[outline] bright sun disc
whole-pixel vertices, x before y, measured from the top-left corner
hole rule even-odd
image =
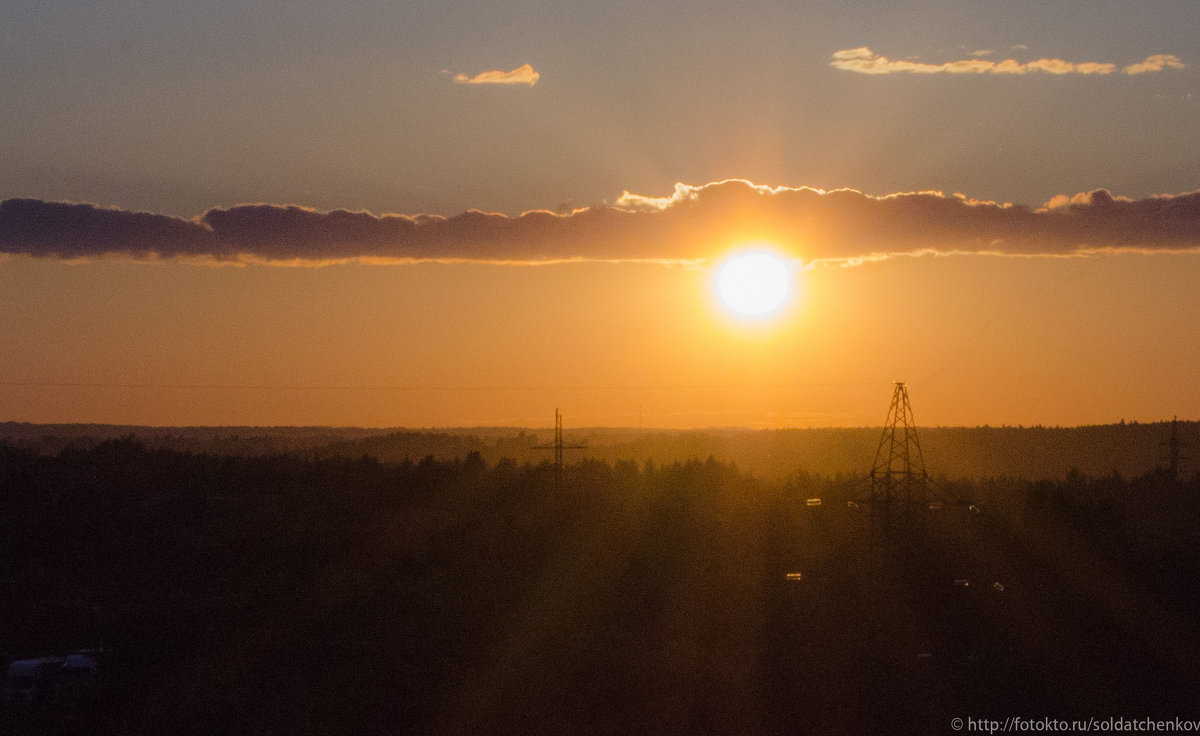
[[[791,289],[791,279],[788,267],[783,259],[771,253],[755,252],[734,256],[721,266],[716,279],[716,289],[721,302],[730,310],[739,316],[754,317],[767,315],[779,309],[785,301]]]

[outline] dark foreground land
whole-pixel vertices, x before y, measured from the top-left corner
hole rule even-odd
[[[369,457],[225,456],[149,448],[133,440],[112,440],[50,454],[0,445],[0,655],[9,659],[102,646],[97,689],[86,710],[64,717],[49,694],[41,703],[7,705],[1,719],[6,733],[262,733],[433,734],[520,733],[951,733],[952,718],[1194,718],[1200,715],[1200,478],[1182,482],[1161,471],[1138,477],[1069,475],[1057,481],[992,480],[948,484],[940,493],[976,504],[925,508],[889,535],[873,534],[869,511],[847,506],[865,490],[860,481],[795,473],[786,481],[760,481],[716,460],[656,465],[583,461],[568,468],[559,487],[550,468],[465,458],[384,464]]]

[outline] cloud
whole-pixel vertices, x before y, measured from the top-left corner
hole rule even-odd
[[[1156,55],[1152,55],[1142,62],[1124,67],[1122,71],[1126,74],[1133,75],[1149,72],[1156,72],[1161,71],[1166,68],[1177,69],[1182,69],[1187,66],[1178,57],[1168,54],[1160,54]]]
[[[761,186],[739,179],[699,185],[678,184],[666,197],[624,193],[612,205],[580,208],[563,215],[539,209],[515,217],[473,210],[452,217],[315,210],[293,205],[254,204],[212,209],[192,220],[78,204],[14,198],[0,203],[0,253],[72,259],[118,256],[140,259],[178,258],[204,262],[315,265],[344,262],[398,263],[423,261],[540,264],[568,261],[644,261],[687,263],[703,262],[742,242],[768,241],[790,250],[805,260],[851,263],[913,253],[992,253],[1012,255],[1076,255],[1108,250],[1200,252],[1200,191],[1132,200],[1102,190],[1056,197],[1040,207],[996,203],[933,191],[872,196],[856,190]]]
[[[472,85],[485,84],[498,84],[505,85],[524,84],[532,86],[538,82],[540,75],[530,64],[526,63],[510,71],[491,70],[482,72],[473,76],[461,73],[454,76],[453,81],[457,84],[468,84]]]
[[[77,204],[26,199],[11,199],[0,202],[0,252],[71,258],[113,254],[141,258],[182,255],[212,249],[211,233],[197,223],[162,215],[101,208],[88,204]]]
[[[935,64],[909,60],[893,60],[877,54],[867,47],[840,50],[834,53],[830,65],[838,69],[871,75],[904,74],[969,74],[1024,75],[1034,73],[1061,75],[1073,74],[1088,75],[1106,75],[1117,72],[1117,64],[1094,62],[1071,62],[1060,59],[1039,59],[1027,62],[1019,62],[1011,58],[999,61],[976,58],[958,60]],[[1157,72],[1167,68],[1180,69],[1186,66],[1177,56],[1166,54],[1149,56],[1145,61],[1124,67],[1121,71],[1130,75],[1148,72]],[[970,55],[977,57],[988,55],[991,51],[977,51]]]

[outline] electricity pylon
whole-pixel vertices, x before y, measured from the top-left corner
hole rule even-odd
[[[1179,482],[1180,462],[1183,458],[1181,450],[1184,445],[1179,438],[1177,415],[1172,421],[1171,426],[1171,433],[1169,441],[1165,444],[1168,450],[1166,459],[1167,463],[1166,471],[1171,482]]]
[[[562,432],[562,416],[556,407],[555,414],[555,426],[554,439],[553,443],[532,447],[536,450],[554,450],[554,456],[553,469],[554,473],[555,489],[558,490],[561,486],[561,480],[563,472],[563,451],[569,449],[586,449],[586,445],[564,444]]]
[[[889,504],[894,501],[905,503],[927,503],[929,496],[929,482],[918,438],[905,382],[896,382],[892,399],[870,475],[870,494],[868,500],[874,504]]]
[[[926,511],[941,508],[945,502],[932,496],[905,382],[895,382],[893,395],[869,477],[869,494],[858,502],[869,505],[872,533],[877,543],[890,542],[912,543],[912,534],[924,530]]]

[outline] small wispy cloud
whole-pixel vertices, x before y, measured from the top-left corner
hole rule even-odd
[[[540,75],[530,64],[526,63],[510,71],[493,70],[481,72],[473,76],[463,73],[456,74],[453,78],[454,83],[472,85],[489,84],[512,85],[522,84],[532,86],[538,82]]]
[[[1124,67],[1123,72],[1129,75],[1134,75],[1149,72],[1156,72],[1164,70],[1165,68],[1178,69],[1184,69],[1187,65],[1174,55],[1168,54],[1157,54],[1149,57],[1142,62]]]
[[[981,49],[970,52],[969,55],[975,57],[980,58],[992,55],[996,53],[995,50],[989,49]]]
[[[894,60],[878,54],[866,46],[836,51],[830,65],[838,69],[869,75],[908,74],[969,74],[1024,75],[1038,73],[1057,75],[1107,75],[1118,72],[1118,64],[1106,62],[1071,62],[1056,58],[1043,58],[1026,62],[1020,62],[1012,58],[996,61],[980,58],[994,53],[988,49],[970,53],[973,58],[956,60],[935,64],[912,60]],[[1143,61],[1120,68],[1121,72],[1130,75],[1174,69],[1181,69],[1187,66],[1178,57],[1168,54],[1156,54],[1148,57]]]

